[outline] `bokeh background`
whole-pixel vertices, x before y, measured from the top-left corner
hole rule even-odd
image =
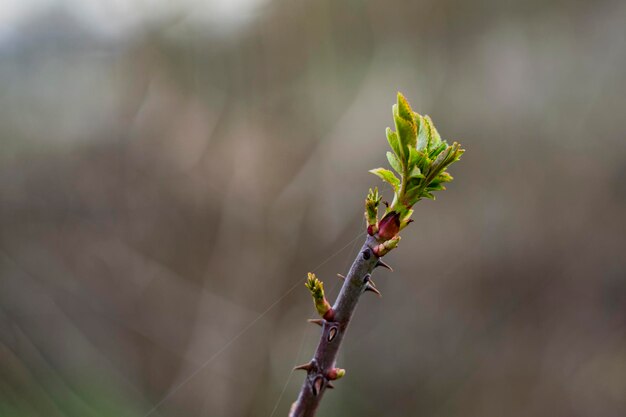
[[[435,201],[421,201],[399,248],[387,257],[395,272],[377,271],[375,278],[384,298],[363,297],[338,362],[348,373],[324,399],[319,416],[587,416],[626,416],[626,4],[622,1],[497,1],[215,0],[155,1],[4,0],[0,5],[0,417],[286,416],[304,377],[290,368],[311,358],[320,331],[304,321],[315,314],[303,280],[314,269],[334,298],[339,288],[334,274],[346,272],[363,239],[362,203],[368,187],[381,184],[367,170],[386,165],[384,127],[392,125],[391,108],[397,90],[403,91],[416,111],[431,115],[444,138],[460,141],[468,151],[451,170],[456,179]]]

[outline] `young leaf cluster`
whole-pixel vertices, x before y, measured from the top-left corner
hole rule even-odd
[[[305,283],[306,288],[310,290],[314,303],[315,307],[320,316],[324,317],[331,311],[331,307],[324,294],[323,282],[318,279],[317,278],[314,273],[308,273],[307,281]]]
[[[394,193],[394,198],[392,203],[387,209],[386,213],[395,212],[400,214],[402,227],[406,226],[412,213],[411,207],[422,198],[434,199],[433,191],[445,190],[445,183],[450,182],[454,178],[445,170],[453,163],[459,160],[464,151],[456,141],[451,145],[441,138],[430,117],[413,112],[408,102],[402,94],[398,93],[397,102],[393,107],[393,112],[395,131],[387,127],[386,136],[392,151],[387,151],[387,159],[393,171],[383,168],[378,168],[370,171],[392,186]]]
[[[377,225],[378,219],[378,207],[382,199],[382,198],[379,194],[377,186],[372,190],[370,187],[365,203],[366,210],[365,212],[365,216],[368,227],[373,227]]]

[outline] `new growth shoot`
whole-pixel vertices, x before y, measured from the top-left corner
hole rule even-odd
[[[393,171],[385,168],[378,168],[370,171],[392,186],[394,196],[391,204],[385,203],[386,207],[379,220],[379,207],[382,200],[377,187],[370,189],[365,200],[365,218],[368,237],[346,276],[340,275],[344,282],[335,304],[331,306],[324,293],[323,283],[310,272],[305,284],[311,293],[316,311],[320,317],[308,321],[322,326],[322,334],[312,361],[295,368],[308,372],[297,400],[293,403],[289,417],[313,417],[326,388],[334,388],[333,382],[345,375],[345,370],[334,366],[339,348],[360,297],[365,291],[380,295],[371,278],[374,268],[381,267],[392,269],[380,259],[398,246],[400,239],[399,232],[412,222],[413,207],[421,198],[435,199],[434,192],[446,189],[444,185],[454,178],[446,171],[450,165],[459,160],[464,151],[456,141],[450,145],[442,139],[429,116],[423,116],[414,112],[402,94],[398,93],[397,102],[393,107],[394,130],[387,128],[386,134],[391,150],[386,153],[387,159]]]

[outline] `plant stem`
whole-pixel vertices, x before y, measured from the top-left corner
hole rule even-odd
[[[292,405],[289,417],[313,417],[318,407],[324,392],[332,383],[329,377],[330,373],[334,368],[337,355],[349,323],[355,310],[361,295],[368,288],[370,275],[376,266],[380,265],[378,257],[374,255],[373,249],[378,243],[374,237],[368,235],[366,240],[351,267],[333,307],[334,315],[332,321],[322,320],[322,334],[313,358],[310,363],[300,368],[306,370],[307,374],[296,402]]]
[[[333,307],[324,296],[323,283],[310,272],[306,285],[312,295],[317,312],[323,318],[309,321],[322,325],[322,334],[314,356],[309,363],[295,368],[308,371],[297,400],[292,406],[289,417],[313,417],[318,407],[326,388],[333,388],[332,381],[341,377],[346,371],[335,367],[336,356],[362,292],[371,291],[381,295],[371,281],[371,272],[378,266],[386,266],[380,258],[398,246],[400,239],[398,232],[411,222],[412,206],[422,198],[435,198],[432,192],[445,189],[443,183],[451,182],[452,178],[445,169],[460,158],[464,151],[456,141],[451,146],[441,139],[429,116],[422,116],[414,112],[402,94],[398,93],[398,102],[393,108],[396,131],[387,128],[387,139],[393,152],[388,152],[387,157],[392,168],[401,176],[400,180],[393,172],[383,168],[369,170],[394,188],[394,198],[391,206],[386,211],[382,219],[378,220],[378,207],[381,200],[377,188],[369,190],[365,203],[365,214],[368,236],[352,265]]]

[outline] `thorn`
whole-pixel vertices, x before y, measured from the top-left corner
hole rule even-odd
[[[328,389],[333,389],[335,388],[334,384],[330,381],[328,381],[327,386]]]
[[[341,281],[345,280],[345,276],[341,274],[337,273],[337,277],[341,280],[343,280]]]
[[[318,326],[323,326],[324,319],[308,319],[307,321],[310,323],[320,325]]]
[[[383,297],[382,296],[379,290],[374,286],[370,283],[367,283],[365,287],[364,292],[369,292],[367,291],[373,292],[379,296],[379,297]]]
[[[375,267],[382,267],[387,269],[393,272],[393,271],[392,267],[391,267],[383,261],[381,260],[383,259],[378,258],[377,262],[375,265]]]
[[[313,367],[312,363],[310,362],[304,364],[296,366],[293,370],[306,370],[307,372],[311,370]]]
[[[372,278],[371,277],[371,273],[370,275],[369,273],[364,276],[363,281],[365,283],[370,283],[375,286],[376,285]]]

